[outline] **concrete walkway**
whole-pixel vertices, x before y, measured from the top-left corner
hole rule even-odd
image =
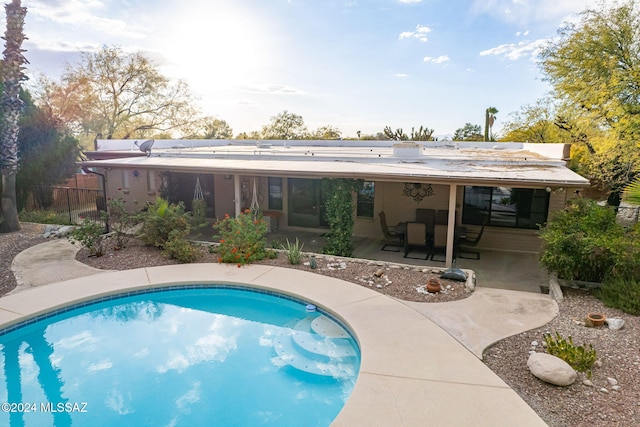
[[[76,261],[75,254],[78,248],[61,239],[32,247],[16,257],[12,266],[20,287],[0,300],[0,327],[68,304],[127,290],[178,283],[210,282],[243,283],[291,294],[327,308],[343,319],[356,332],[362,351],[361,371],[353,393],[333,425],[339,426],[370,425],[416,426],[431,425],[475,425],[479,426],[544,425],[542,421],[522,399],[480,361],[483,349],[502,338],[541,326],[554,318],[558,305],[547,295],[480,287],[468,299],[446,303],[417,303],[395,300],[358,285],[303,271],[256,265],[240,269],[218,264],[193,264],[156,267],[116,272],[96,270]]]
[[[106,272],[104,270],[96,269],[76,260],[75,257],[80,247],[71,243],[66,239],[55,239],[48,242],[33,246],[18,254],[13,261],[11,267],[17,282],[17,287],[13,290],[9,294],[23,291],[38,286]]]

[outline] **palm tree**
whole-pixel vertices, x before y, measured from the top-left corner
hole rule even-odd
[[[488,107],[485,112],[485,124],[484,137],[484,141],[492,141],[494,140],[492,132],[492,127],[495,121],[498,110],[494,107]]]
[[[21,47],[25,37],[23,33],[24,21],[27,9],[21,6],[20,0],[12,0],[11,4],[5,5],[6,16],[5,49],[3,53],[2,74],[3,92],[0,101],[0,166],[2,177],[2,198],[0,209],[3,219],[0,225],[0,232],[10,232],[20,230],[20,225],[17,212],[15,180],[18,168],[18,156],[17,143],[19,128],[18,121],[22,106],[22,102],[19,97],[21,82],[27,78],[23,72],[23,64],[28,63],[22,52]]]

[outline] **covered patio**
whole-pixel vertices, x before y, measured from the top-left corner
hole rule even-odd
[[[479,260],[462,258],[456,260],[456,266],[460,268],[474,270],[477,280],[476,286],[539,293],[549,285],[548,273],[539,265],[539,254],[534,252],[520,252],[479,249],[481,255]],[[354,238],[354,249],[353,258],[363,259],[393,264],[442,268],[447,264],[443,261],[435,261],[422,259],[404,258],[404,253],[402,249],[398,252],[381,250],[385,240],[375,238]],[[279,230],[267,234],[267,247],[274,247],[284,243],[288,240],[293,243],[298,237],[299,242],[304,245],[303,249],[304,253],[312,253],[321,254],[327,237],[322,233],[303,231],[293,231]]]

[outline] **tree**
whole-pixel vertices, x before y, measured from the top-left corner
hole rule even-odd
[[[184,81],[171,82],[159,72],[156,66],[140,53],[125,53],[121,48],[105,46],[95,53],[83,53],[80,62],[74,65],[68,64],[59,84],[48,82],[46,86],[41,88],[40,105],[48,109],[82,137],[83,146],[96,139],[133,138],[149,138],[158,133],[170,133],[178,131],[180,127],[191,122],[197,116],[188,86]]]
[[[195,121],[183,131],[184,133],[184,137],[188,139],[233,139],[233,131],[230,125],[224,120],[223,120],[208,116],[199,119]]]
[[[18,154],[17,143],[19,131],[18,123],[22,102],[19,97],[22,80],[26,80],[23,64],[28,62],[22,53],[21,45],[25,38],[23,33],[24,21],[27,9],[21,6],[20,0],[12,0],[11,4],[5,5],[6,17],[5,48],[3,55],[2,73],[3,91],[0,103],[1,120],[0,125],[0,167],[2,175],[2,200],[0,206],[2,221],[0,225],[0,232],[10,232],[20,230],[20,225],[17,212],[16,193],[16,176],[18,169]]]
[[[308,136],[308,131],[305,125],[302,116],[284,110],[283,112],[275,116],[271,117],[271,122],[267,125],[263,126],[262,131],[262,138],[270,140],[295,140],[304,139]]]
[[[635,0],[628,0],[609,6],[603,2],[599,9],[588,9],[581,13],[579,22],[568,24],[559,30],[559,36],[546,47],[541,54],[541,69],[559,97],[574,108],[580,121],[589,123],[589,128],[599,129],[599,137],[592,138],[585,134],[578,141],[587,149],[583,161],[593,180],[611,191],[609,202],[617,205],[622,190],[626,184],[620,181],[628,178],[628,183],[638,175],[640,163],[640,151],[636,144],[640,137],[640,34],[637,30],[640,26],[640,8]],[[624,166],[622,171],[616,159],[620,153],[624,153]]]
[[[457,128],[453,137],[453,140],[458,141],[483,141],[482,130],[481,125],[474,125],[468,122],[461,128]]]
[[[518,111],[511,113],[510,118],[504,125],[504,136],[500,139],[504,141],[528,142],[533,143],[570,143],[572,138],[570,133],[567,129],[563,129],[557,121],[558,110],[552,98],[548,97],[539,100],[532,104],[522,106]]]
[[[318,128],[311,136],[312,139],[327,140],[334,140],[341,139],[342,133],[339,128],[331,125],[326,125]]]
[[[59,184],[74,175],[79,152],[78,141],[58,122],[45,111],[35,106],[28,93],[24,92],[22,96],[25,106],[20,122],[20,131],[18,139],[19,161],[19,167],[16,180],[17,205],[19,210],[24,208],[29,196],[32,195],[40,207],[48,207],[52,199],[51,189],[41,187]]]
[[[498,110],[494,107],[488,107],[485,111],[485,122],[484,137],[484,141],[495,141],[492,132],[492,128],[495,121]]]

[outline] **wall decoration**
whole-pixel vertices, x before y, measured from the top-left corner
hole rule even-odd
[[[423,198],[433,196],[434,194],[431,184],[417,183],[404,183],[403,195],[409,197],[413,198],[416,203],[420,203]]]

